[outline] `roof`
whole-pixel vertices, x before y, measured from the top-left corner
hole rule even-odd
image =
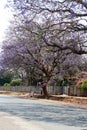
[[[87,75],[87,72],[82,71],[81,74],[83,74]]]
[[[83,82],[87,80],[87,72],[83,71],[79,73],[78,76],[73,76],[68,78],[71,80],[75,80],[76,84],[76,86],[78,86]]]
[[[87,78],[80,78],[77,82],[76,86],[78,86],[83,82],[87,80]]]

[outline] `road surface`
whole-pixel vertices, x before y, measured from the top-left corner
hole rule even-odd
[[[0,130],[66,130],[87,130],[87,109],[82,109],[73,107],[60,104],[53,102],[55,103],[46,102],[41,100],[31,99],[22,99],[14,97],[4,95],[0,95]]]

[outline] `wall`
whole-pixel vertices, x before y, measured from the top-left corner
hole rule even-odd
[[[29,92],[34,91],[36,93],[41,93],[41,87],[37,86],[9,86],[5,87],[0,87],[0,90],[5,91],[9,91],[22,92]],[[47,90],[49,94],[62,94],[63,92],[62,88],[58,86],[51,86],[47,87]]]
[[[62,87],[58,86],[51,86],[47,87],[47,90],[49,94],[54,95],[58,95],[65,94],[71,96],[87,96],[87,91],[84,91],[80,89],[75,86],[69,86],[71,87],[67,86]],[[4,91],[8,91],[23,92],[29,92],[34,91],[35,93],[39,93],[40,95],[41,91],[41,87],[37,86],[11,86],[7,87],[0,87],[0,90]]]

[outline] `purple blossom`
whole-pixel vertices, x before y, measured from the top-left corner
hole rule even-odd
[[[74,9],[76,5],[77,4],[73,2],[72,4],[71,2],[70,8],[73,8]]]
[[[27,20],[26,19],[25,24],[29,24],[30,22],[31,21]]]
[[[60,9],[59,14],[62,15],[62,11],[63,13],[62,9]]]
[[[56,1],[54,1],[54,6],[56,6],[58,2]]]
[[[15,4],[18,0],[13,0]]]
[[[71,31],[71,38],[72,42],[75,42],[75,37],[73,33]]]
[[[76,13],[72,10],[74,9],[70,9],[71,16],[72,18],[76,16]]]

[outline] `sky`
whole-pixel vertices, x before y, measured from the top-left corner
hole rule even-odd
[[[5,7],[6,1],[7,0],[1,0],[0,3],[0,48],[2,44],[2,40],[3,41],[5,35],[5,31],[7,28],[9,24],[9,22],[12,16],[11,11],[7,8]]]

